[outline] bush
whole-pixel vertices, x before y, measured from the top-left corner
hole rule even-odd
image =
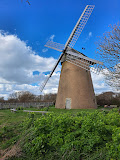
[[[21,107],[18,107],[17,110],[23,110],[25,108]]]
[[[56,114],[54,113],[43,116],[35,120],[34,116],[27,119],[25,123],[27,128],[26,135],[23,144],[22,142],[23,149],[27,155],[28,155],[33,159],[42,160],[40,159],[48,160],[46,159],[53,160],[57,159],[59,160],[63,159],[66,160],[89,159],[94,160],[98,159],[100,160],[107,159],[111,159],[120,160],[120,116],[118,112],[114,109],[107,113],[96,111],[92,113],[84,112],[80,112],[76,114],[72,115],[72,113],[62,113]]]

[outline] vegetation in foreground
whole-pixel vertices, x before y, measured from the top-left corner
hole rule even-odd
[[[19,159],[20,160],[24,159],[29,160],[49,160],[57,159],[70,160],[74,160],[79,159],[84,160],[94,160],[98,159],[101,160],[105,159],[107,160],[111,159],[115,160],[120,159],[120,116],[116,108],[108,112],[96,110],[87,110],[88,112],[77,110],[72,112],[72,110],[65,113],[61,111],[62,112],[52,112],[42,117],[40,114],[29,114],[26,120],[24,115],[24,122],[18,124],[16,128],[12,128],[16,135],[18,134],[18,138],[16,139],[14,144],[19,141],[22,150],[22,154],[18,158],[14,156],[15,157],[8,158],[15,160]],[[1,141],[4,141],[5,133],[1,132],[0,135]],[[16,132],[18,128],[18,133]],[[27,113],[20,113],[25,114]]]

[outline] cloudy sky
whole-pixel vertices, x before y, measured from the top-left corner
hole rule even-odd
[[[26,90],[31,92],[37,95],[41,94],[40,89],[39,91],[40,86],[51,70],[58,58],[60,54],[60,52],[49,49],[44,46],[47,40],[52,40],[59,43],[64,44],[67,40],[79,17],[87,4],[94,4],[95,8],[87,23],[74,48],[91,58],[95,58],[96,47],[95,44],[99,38],[99,36],[102,36],[105,31],[109,31],[109,25],[112,24],[112,25],[120,21],[120,9],[119,11],[120,1],[118,0],[77,0],[29,0],[30,5],[24,0],[0,0],[0,97],[4,96],[6,100],[10,93],[17,91]],[[113,89],[105,84],[104,77],[102,74],[96,75],[92,73],[92,76],[95,93],[99,93],[111,90]],[[57,92],[61,67],[60,63],[52,77],[45,88],[44,93],[53,93]],[[83,46],[86,50],[81,50]]]

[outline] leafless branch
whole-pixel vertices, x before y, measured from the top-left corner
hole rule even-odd
[[[119,23],[112,26],[110,25],[111,30],[108,32],[104,33],[102,37],[100,37],[99,41],[97,43],[97,58],[101,60],[104,64],[104,72],[103,72],[106,78],[106,81],[109,85],[114,87],[118,89],[120,88],[120,27]]]

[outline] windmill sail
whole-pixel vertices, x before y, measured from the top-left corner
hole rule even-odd
[[[68,49],[66,51],[67,55],[66,56],[66,61],[67,61],[73,64],[86,70],[91,71],[95,73],[99,73],[102,68],[101,69],[101,65],[103,65],[103,62],[98,61],[90,58],[84,55],[76,50],[72,48],[68,47]],[[94,68],[93,66],[94,64]]]
[[[42,92],[45,86],[49,79],[52,75],[57,67],[64,54],[62,53],[57,61],[49,75],[45,80],[41,86],[40,89],[41,93]]]
[[[94,61],[94,59],[92,63],[91,58],[90,60],[86,60],[86,58],[87,58],[90,59],[88,57],[82,58],[78,58],[77,56],[69,55],[66,56],[66,61],[79,67],[88,71],[90,71],[97,74],[99,73],[101,69],[102,69],[100,64],[96,64]]]
[[[78,21],[75,26],[72,32],[65,45],[65,50],[68,46],[72,48],[73,48],[73,47],[75,44],[81,33],[89,18],[95,6],[93,5],[87,5],[84,10]]]
[[[64,45],[59,43],[55,42],[49,40],[48,42],[47,40],[47,44],[46,42],[45,47],[51,48],[58,51],[62,52],[65,47]]]
[[[75,26],[72,32],[65,45],[51,41],[49,40],[46,44],[45,46],[49,48],[51,48],[61,52],[64,50],[66,50],[68,46],[72,48],[73,48],[73,47],[75,44],[80,35],[88,20],[95,6],[93,5],[87,5],[84,10]]]
[[[79,52],[75,50],[70,48],[70,49],[66,51],[67,55],[70,55],[74,57],[83,59],[90,62],[94,64],[98,64],[103,65],[103,62],[101,62],[97,60],[95,60],[83,55]]]

